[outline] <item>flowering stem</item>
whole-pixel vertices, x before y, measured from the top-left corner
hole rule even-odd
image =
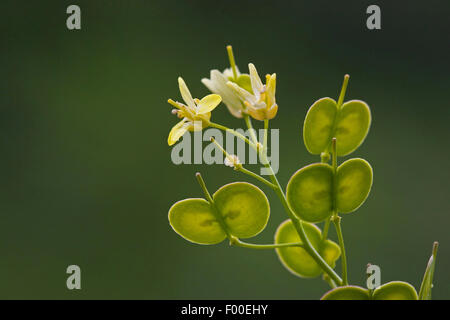
[[[267,185],[273,189],[277,187],[259,175],[251,171],[244,168],[242,164],[238,163],[239,164],[234,164],[234,170],[242,172],[262,182]],[[223,153],[227,158],[231,158],[231,156],[216,140],[212,137],[210,138],[211,142],[213,142]]]
[[[270,176],[272,181],[277,187],[275,191],[282,203],[284,208],[292,222],[301,240],[304,245],[304,248],[322,269],[326,273],[338,284],[342,284],[342,280],[333,269],[329,266],[312,245],[307,236],[302,223],[295,215],[289,205],[286,198],[281,186],[278,181],[269,163],[266,166],[270,172]]]
[[[310,255],[322,269],[334,282],[340,285],[342,284],[342,280],[339,276],[327,263],[320,255],[312,245],[307,236],[302,223],[295,215],[289,205],[283,190],[265,154],[262,154],[262,162],[265,167],[269,170],[269,175],[271,180],[275,187],[274,189],[282,204],[285,210],[293,224],[303,244],[303,247]],[[252,129],[251,122],[247,114],[247,117],[244,116],[248,129]],[[255,143],[257,143],[256,136],[255,138]]]
[[[221,125],[216,123],[210,122],[210,126],[230,133],[234,135],[242,140],[248,144],[253,148],[256,150],[257,148],[255,144],[251,142],[244,136],[238,132],[234,130]]]
[[[227,48],[227,51],[230,64],[231,68],[232,68],[234,80],[237,80],[237,72],[236,65],[233,52],[232,47],[233,46],[229,45],[225,48]]]
[[[334,282],[339,285],[342,285],[342,280],[333,269],[329,266],[312,245],[307,236],[301,221],[294,214],[287,201],[286,197],[266,156],[263,154],[262,162],[269,171],[272,182],[275,187],[274,189],[293,224],[303,244],[304,248],[322,269],[326,273],[327,273]],[[255,143],[251,142],[241,134],[224,126],[214,123],[210,123],[210,126],[229,132],[233,134],[244,141],[256,150],[257,150],[256,144],[257,142],[255,135]],[[252,129],[250,120],[243,116],[249,129]]]

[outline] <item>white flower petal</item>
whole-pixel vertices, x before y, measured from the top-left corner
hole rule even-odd
[[[256,102],[256,98],[250,93],[236,84],[236,83],[229,81],[227,82],[227,86],[231,88],[240,96],[243,101],[247,101],[251,104],[257,103]]]
[[[260,93],[264,91],[264,87],[262,82],[255,67],[252,63],[249,63],[249,71],[251,82],[253,92],[258,100],[259,100]]]

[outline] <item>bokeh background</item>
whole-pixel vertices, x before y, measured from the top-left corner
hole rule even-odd
[[[297,279],[281,266],[274,252],[229,247],[227,243],[214,246],[198,246],[187,242],[174,233],[167,222],[168,209],[176,200],[203,195],[194,178],[195,171],[202,172],[211,191],[228,182],[240,180],[255,182],[223,165],[172,165],[166,136],[176,121],[166,100],[170,97],[180,99],[176,79],[181,74],[196,97],[209,93],[199,80],[209,75],[209,69],[228,67],[225,46],[232,43],[238,64],[245,72],[247,63],[254,62],[262,74],[277,72],[277,98],[280,108],[272,127],[280,129],[280,180],[284,186],[295,170],[319,159],[307,153],[302,141],[301,128],[307,109],[317,99],[326,96],[337,98],[344,73],[351,75],[346,99],[364,99],[372,108],[373,123],[367,140],[352,156],[365,158],[374,166],[374,184],[369,199],[356,213],[344,216],[343,223],[351,283],[364,285],[367,262],[381,266],[382,282],[404,279],[418,288],[434,241],[441,241],[435,277],[434,299],[450,299],[449,121],[450,117],[449,2],[431,0],[418,2],[379,1],[76,1],[2,1],[2,21],[0,137],[0,299],[45,299],[317,299],[329,288],[321,279]],[[271,220],[265,231],[251,241],[263,243],[272,242],[274,230],[287,217],[272,192],[263,186],[271,201]],[[365,26],[367,5],[375,3],[382,9],[382,31],[368,31]],[[66,267],[72,263],[82,267],[82,290],[69,291],[66,287]],[[82,31],[66,30],[67,5],[78,4],[82,12]],[[223,104],[212,114],[215,121],[236,128],[244,123],[231,117]]]

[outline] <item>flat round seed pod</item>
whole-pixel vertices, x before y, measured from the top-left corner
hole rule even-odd
[[[373,293],[373,299],[376,300],[418,300],[418,296],[416,291],[414,287],[407,282],[397,281],[393,281],[382,285],[375,289]]]
[[[369,130],[371,122],[371,115],[369,107],[365,102],[358,100],[352,100],[343,104],[339,111],[335,127],[334,137],[336,137],[337,141],[336,147],[338,156],[344,156],[349,154],[358,148],[364,140]]]
[[[325,295],[321,297],[321,300],[369,300],[369,292],[368,290],[358,286],[342,286],[328,291]]]
[[[169,210],[169,221],[174,231],[187,240],[199,244],[216,244],[222,242],[226,237],[226,235],[211,209],[210,204],[204,199],[191,198],[176,202]]]
[[[352,100],[345,103],[338,110],[336,101],[330,98],[322,98],[315,102],[309,109],[304,122],[303,131],[303,137],[305,145],[308,151],[313,154],[320,154],[323,152],[328,152],[331,145],[331,141],[333,137],[337,137],[337,156],[343,156],[348,155],[359,147],[366,137],[370,127],[371,121],[371,115],[369,106],[365,102],[358,100]]]
[[[308,111],[304,123],[303,132],[304,142],[308,151],[313,154],[319,154],[325,151],[329,147],[333,134],[334,124],[337,112],[337,105],[336,101],[330,98],[322,98],[315,102]]]
[[[337,189],[336,201],[337,211],[341,213],[348,213],[354,211],[364,203],[371,189],[373,177],[373,172],[369,163],[362,159],[356,158],[345,161],[338,167],[336,176],[337,180],[336,191]]]
[[[265,194],[257,187],[249,183],[243,182],[234,182],[226,185],[217,190],[213,197],[214,202],[231,234],[239,238],[247,238],[255,236],[264,229],[268,221],[270,213],[270,208],[268,200]]]
[[[301,220],[311,222],[320,222],[329,217],[332,213],[332,194],[333,170],[330,165],[322,163],[315,163],[302,168],[295,173],[290,179],[287,186],[287,199],[290,206],[294,212]]]
[[[282,264],[292,273],[300,277],[310,278],[319,276],[322,272],[321,268],[309,254],[306,250],[300,247],[287,247],[275,249]],[[340,255],[340,249],[337,244],[330,240],[322,241],[321,232],[319,228],[313,224],[303,222],[303,227],[312,245],[330,266],[334,267],[336,262]],[[292,220],[287,220],[278,227],[275,236],[275,244],[301,242],[301,241],[291,221]]]

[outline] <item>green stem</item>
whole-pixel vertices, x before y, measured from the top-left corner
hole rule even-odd
[[[337,177],[336,179],[337,171],[337,138],[333,137],[331,146],[333,175],[333,194],[332,215],[331,220],[332,220],[336,230],[338,236],[339,244],[341,251],[342,275],[343,281],[343,285],[348,285],[347,261],[345,248],[343,236],[341,226],[341,217],[338,215],[337,208],[336,196],[337,192]]]
[[[197,181],[202,189],[207,200],[209,202],[214,215],[224,231],[226,233],[227,237],[230,241],[233,237],[230,233],[226,224],[222,216],[217,209],[213,200],[200,173],[198,171],[196,174]]]
[[[251,142],[244,136],[238,132],[234,130],[224,126],[216,123],[210,122],[209,125],[216,128],[230,133],[234,135],[248,144],[253,148],[256,150],[257,150],[257,146],[253,143]]]
[[[289,205],[287,201],[286,197],[280,184],[265,154],[262,155],[263,158],[261,162],[263,163],[265,167],[269,170],[270,174],[269,175],[272,182],[275,186],[275,192],[279,198],[285,210],[293,224],[297,232],[304,247],[303,247],[308,253],[316,262],[327,275],[336,283],[340,285],[342,284],[342,280],[336,272],[329,266],[312,245],[308,238],[304,229],[302,223],[295,215]],[[248,128],[252,129],[251,123],[249,119],[244,116]]]
[[[324,241],[326,240],[328,236],[329,228],[331,221],[331,217],[330,217],[325,221],[322,233],[322,241]],[[320,156],[321,156],[321,162],[324,163],[328,163],[330,156],[328,152],[322,152]]]
[[[326,274],[324,274],[322,278],[323,278],[323,280],[327,282],[330,286],[333,289],[337,287],[336,283]]]
[[[235,61],[233,52],[232,47],[233,46],[229,45],[226,47],[230,64],[231,68],[232,68],[234,80],[236,81],[238,77],[237,74],[237,70]]]
[[[284,208],[292,222],[304,246],[304,248],[308,253],[316,262],[322,269],[326,273],[338,284],[342,284],[342,280],[333,269],[329,266],[312,245],[307,236],[302,223],[295,215],[289,205],[286,198],[281,186],[278,181],[274,172],[271,166],[267,163],[266,167],[270,172],[270,177],[272,181],[276,187],[275,192],[281,201]]]
[[[270,188],[274,189],[278,188],[274,184],[268,181],[259,175],[251,171],[246,169],[242,166],[240,166],[236,168],[236,170],[244,173],[254,178],[270,187]]]
[[[329,228],[331,220],[331,217],[329,218],[325,221],[324,226],[322,233],[322,241],[325,241],[327,239],[328,235]]]
[[[231,245],[248,248],[253,249],[262,250],[269,249],[273,249],[287,247],[303,247],[303,244],[299,242],[297,243],[291,243],[271,244],[253,244],[244,242],[237,238],[234,238],[230,243]]]
[[[340,221],[341,223],[341,217],[336,214],[338,213],[335,212],[332,219],[335,226],[337,235],[338,237],[339,243],[341,250],[342,273],[342,285],[348,285],[347,264],[346,254],[343,236]]]
[[[256,145],[258,142],[254,128],[253,128],[251,120],[248,114],[244,114],[243,117],[249,131],[253,142]]]
[[[264,119],[264,129],[263,146],[263,151],[267,156],[267,143],[268,137],[269,121],[268,119]]]
[[[349,79],[350,76],[347,73],[344,77],[343,83],[340,94],[337,105],[337,107],[339,110],[342,105],[344,100],[347,87]]]
[[[241,172],[246,174],[262,182],[267,185],[273,189],[277,187],[259,175],[251,171],[244,168],[242,164],[239,163],[234,165],[234,169]],[[231,158],[231,155],[215,140],[212,136],[210,140],[210,141],[214,143],[222,152],[225,156],[226,157]]]

